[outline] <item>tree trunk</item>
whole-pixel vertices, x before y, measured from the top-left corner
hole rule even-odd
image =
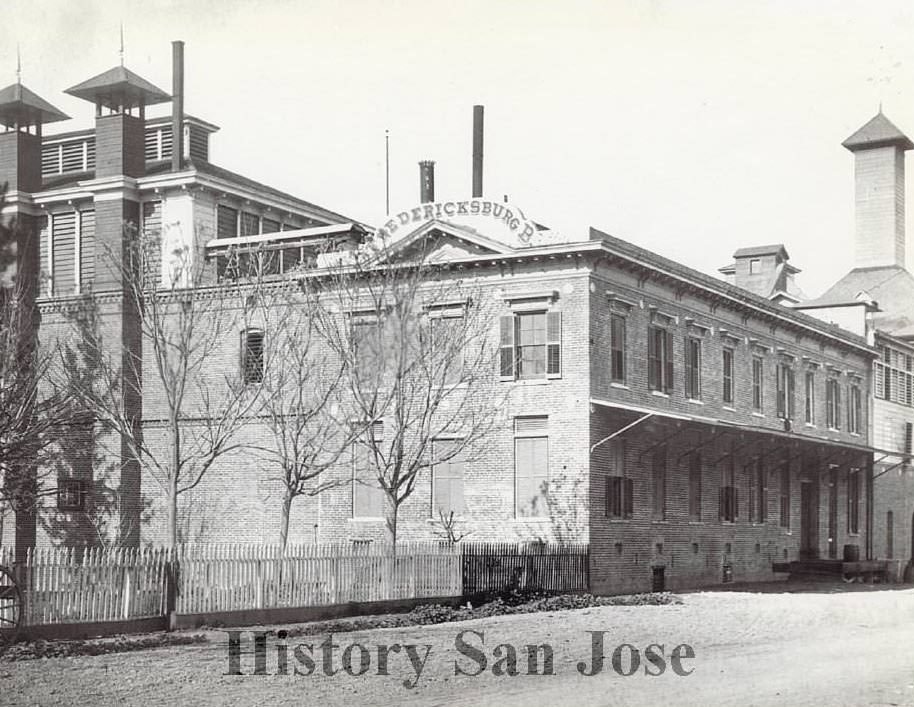
[[[388,537],[391,545],[393,557],[396,557],[396,550],[398,526],[398,511],[399,509],[398,504],[389,501],[389,505],[386,522],[388,533]]]
[[[171,460],[169,472],[168,525],[168,539],[169,547],[174,548],[178,546],[177,512],[178,478],[180,470],[180,451],[181,445],[180,430],[176,415],[173,414],[170,421],[171,433]]]
[[[287,545],[289,525],[290,515],[293,498],[291,490],[287,488],[284,491],[281,508],[280,529],[280,544],[283,554]]]
[[[177,521],[177,485],[174,481],[170,481],[169,485],[167,514],[168,530],[168,547],[172,548],[176,548],[178,544]]]

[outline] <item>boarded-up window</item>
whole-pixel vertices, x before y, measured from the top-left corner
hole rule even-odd
[[[548,506],[548,417],[523,417],[515,418],[515,496],[516,516],[521,517],[545,517],[549,515]]]
[[[433,503],[432,516],[437,518],[439,513],[446,515],[462,513],[465,509],[464,500],[464,457],[459,451],[460,441],[450,440],[434,440],[433,445],[433,457],[436,461],[432,468]]]

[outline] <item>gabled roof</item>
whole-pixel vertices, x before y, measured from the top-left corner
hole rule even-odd
[[[901,266],[877,266],[879,267],[855,268],[849,272],[818,298],[803,303],[804,307],[810,306],[819,307],[837,306],[861,302],[861,292],[877,303],[880,311],[874,314],[873,322],[876,327],[891,333],[909,330],[914,324],[914,276]]]
[[[21,84],[15,83],[0,90],[0,123],[6,126],[12,127],[18,122],[35,122],[35,118],[39,118],[41,123],[45,124],[69,119],[69,117],[39,96]]]
[[[749,257],[756,257],[766,255],[778,255],[785,260],[790,259],[784,244],[773,244],[742,248],[738,249],[733,255],[734,259]]]
[[[118,96],[125,98],[129,105],[137,105],[142,101],[146,106],[171,101],[171,96],[125,67],[117,66],[66,90],[66,93],[93,103],[99,100],[107,107],[116,107],[114,98]]]
[[[860,150],[891,145],[897,145],[903,150],[914,149],[914,143],[905,135],[890,121],[884,116],[881,111],[842,143],[844,147],[853,152]]]

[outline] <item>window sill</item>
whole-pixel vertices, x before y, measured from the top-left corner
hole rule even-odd
[[[688,525],[704,525],[707,523],[704,521],[699,521],[691,520],[687,522],[690,524]]]
[[[547,517],[535,516],[516,516],[512,519],[516,522],[523,522],[546,523],[551,522],[551,518]]]
[[[755,417],[763,418],[767,417],[762,413],[756,412],[752,412],[751,415]]]
[[[347,519],[348,522],[357,523],[361,523],[366,522],[370,523],[385,522],[385,517],[352,517]]]
[[[513,384],[522,386],[531,385],[546,385],[552,380],[559,380],[556,378],[532,378],[530,379],[502,379],[502,382],[512,383]]]
[[[701,399],[687,398],[686,402],[691,403],[689,404],[699,405],[703,406],[705,403]]]
[[[627,384],[619,382],[613,381],[610,382],[610,387],[619,389],[630,390],[630,388]]]
[[[804,426],[808,428],[815,429],[818,427],[813,423],[807,423],[809,422],[805,423],[804,422]]]
[[[661,391],[653,390],[652,389],[651,393],[653,396],[670,399],[670,394]]]
[[[730,406],[726,405],[722,405],[722,409],[727,411],[730,412],[736,412],[736,411],[735,407]]]
[[[652,524],[661,525],[669,525],[670,521],[665,519],[659,520],[661,519],[652,519],[651,522]]]
[[[605,518],[605,520],[611,524],[622,524],[631,522],[633,520],[630,518]]]

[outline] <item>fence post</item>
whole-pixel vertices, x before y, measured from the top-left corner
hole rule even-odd
[[[178,575],[180,567],[177,558],[177,554],[169,553],[168,558],[165,564],[165,616],[167,620],[167,625],[166,630],[173,631],[176,629],[176,601],[178,590]]]

